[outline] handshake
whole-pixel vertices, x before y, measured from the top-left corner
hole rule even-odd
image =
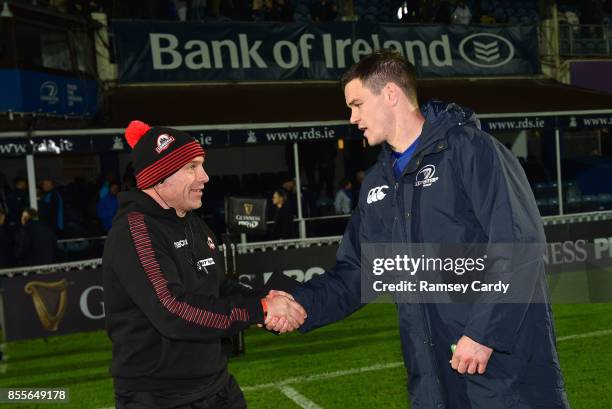
[[[266,329],[282,333],[294,331],[302,325],[307,316],[306,312],[302,306],[294,300],[290,294],[283,291],[271,290],[265,298],[267,306],[267,313],[264,324]]]

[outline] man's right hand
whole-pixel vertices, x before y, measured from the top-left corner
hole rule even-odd
[[[267,329],[283,333],[293,331],[303,324],[307,316],[306,312],[300,304],[295,301],[291,295],[283,291],[271,290],[266,298],[267,304],[267,315],[265,323]]]

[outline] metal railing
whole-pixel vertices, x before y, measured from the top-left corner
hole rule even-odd
[[[610,56],[612,51],[612,25],[576,24],[561,23],[559,26],[559,53],[564,56],[573,57],[585,57]]]
[[[333,245],[340,243],[342,236],[334,236],[299,239],[254,242],[248,243],[232,244],[231,255],[250,253],[261,251],[272,251],[280,249],[299,248],[315,246]],[[16,268],[0,269],[0,277],[4,276],[11,277],[17,275],[39,274],[76,269],[95,268],[101,265],[103,259],[98,258],[94,259],[73,262]],[[572,223],[593,222],[608,220],[612,220],[612,211],[601,211],[597,212],[579,213],[567,215],[562,215],[542,217],[542,221],[544,225],[555,225]],[[228,251],[225,245],[220,245],[226,258]]]

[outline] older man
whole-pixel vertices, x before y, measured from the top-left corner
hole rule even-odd
[[[201,145],[186,133],[170,128],[152,127],[134,120],[126,131],[126,138],[132,149],[132,157],[138,190],[120,193],[119,210],[106,241],[103,262],[107,333],[113,342],[113,361],[111,366],[117,408],[245,408],[246,404],[242,392],[227,369],[227,360],[221,349],[221,338],[230,336],[252,324],[263,324],[267,316],[288,315],[287,325],[278,329],[282,332],[297,327],[306,318],[303,309],[288,297],[264,298],[224,276],[218,245],[209,227],[191,211],[202,206],[203,190],[209,178],[203,167],[205,155]]]

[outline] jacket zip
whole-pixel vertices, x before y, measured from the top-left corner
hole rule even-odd
[[[427,313],[423,304],[421,294],[417,291],[417,295],[419,299],[418,307],[426,337],[426,343],[428,347],[428,352],[433,363],[435,371],[435,377],[438,387],[438,391],[442,397],[442,402],[446,401],[444,392],[441,387],[439,377],[440,370],[437,358],[433,350],[434,345],[430,323],[427,317]],[[401,180],[408,172],[409,166],[406,166],[399,179],[396,180],[395,185],[396,200],[399,202],[400,208],[405,209],[400,205],[404,204],[403,190],[400,192]],[[442,149],[435,151],[430,151],[417,158],[416,165],[416,169],[409,173],[413,173],[418,167],[426,156],[437,153]],[[408,232],[406,226],[407,219],[402,224],[405,241],[408,243]],[[420,154],[432,145],[434,141],[417,153]],[[413,192],[412,198],[413,202],[410,211],[412,216],[412,209],[414,205],[415,196]],[[440,404],[445,405],[440,402],[436,402],[436,407],[441,407]],[[412,226],[412,222],[410,219],[410,223]]]

